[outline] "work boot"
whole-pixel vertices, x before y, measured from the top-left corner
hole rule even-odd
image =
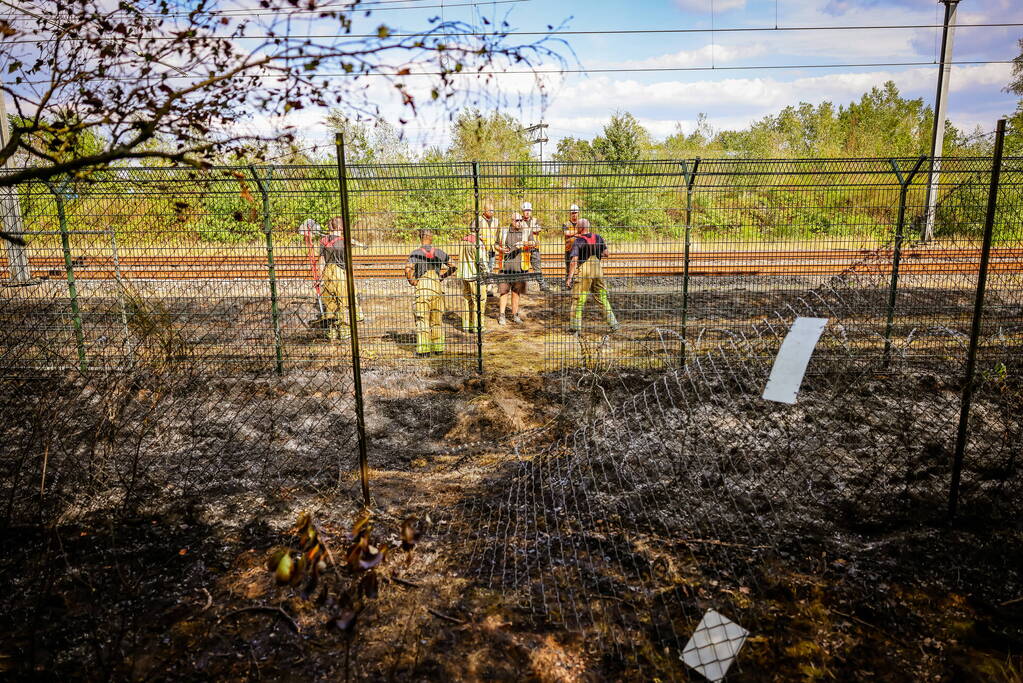
[[[540,292],[550,292],[551,288],[542,276],[539,280],[539,288]]]

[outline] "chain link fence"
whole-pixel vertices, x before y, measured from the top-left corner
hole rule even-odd
[[[565,437],[500,469],[467,501],[461,534],[467,537],[469,575],[535,621],[535,628],[576,633],[612,677],[686,679],[694,669],[717,681],[741,646],[748,649],[733,671],[756,678],[774,675],[777,661],[817,661],[826,673],[828,661],[850,656],[827,645],[847,637],[848,625],[884,623],[883,631],[899,632],[895,616],[875,613],[895,575],[892,557],[916,548],[922,563],[905,560],[907,570],[951,591],[965,591],[992,610],[1023,586],[1020,572],[994,570],[1008,560],[991,529],[1017,529],[1023,498],[1019,378],[1023,301],[1020,260],[1022,179],[1017,158],[1003,161],[997,199],[989,205],[992,160],[944,160],[934,242],[922,244],[916,239],[925,212],[923,163],[879,160],[821,163],[712,162],[701,166],[708,173],[706,196],[692,195],[693,223],[706,230],[712,210],[730,213],[718,243],[687,238],[687,252],[713,259],[719,272],[700,272],[693,257],[677,304],[688,303],[684,361],[626,400],[610,402],[604,389],[628,365],[611,350],[611,333],[596,315],[578,337],[580,364],[566,393],[573,427]],[[777,351],[796,317],[828,318],[794,407],[762,399]],[[816,209],[850,233],[835,240],[819,237],[794,215]],[[980,529],[969,541],[940,530],[958,498],[958,523]],[[897,658],[905,643],[879,642],[875,663]],[[563,328],[574,310],[564,294],[551,333]],[[979,346],[976,372],[967,363],[972,338]],[[773,223],[786,231],[774,241],[761,230]],[[604,349],[604,362],[593,362],[586,345]],[[988,277],[981,309],[978,274]],[[973,386],[972,408],[964,407],[965,388]],[[984,316],[977,335],[970,332],[977,312]],[[771,210],[774,192],[790,199]],[[990,261],[983,265],[986,223]]]
[[[27,246],[8,245],[0,274],[0,404],[3,412],[0,502],[7,525],[57,521],[154,507],[185,498],[347,490],[365,448],[359,369],[442,376],[537,374],[561,387],[562,421],[554,427],[498,444],[505,461],[476,489],[469,486],[452,531],[459,540],[459,566],[477,585],[499,591],[542,626],[583,634],[614,676],[686,676],[688,637],[710,608],[756,633],[782,628],[787,614],[772,601],[783,582],[777,571],[808,571],[820,553],[857,554],[868,531],[943,520],[955,488],[961,518],[1013,523],[1020,513],[1020,341],[1023,322],[1023,160],[1004,159],[995,202],[991,202],[992,159],[943,159],[933,241],[919,240],[926,218],[927,159],[650,161],[631,164],[461,163],[170,169],[113,169],[91,181],[25,185],[4,201],[6,231],[26,237]],[[828,317],[796,407],[768,403],[760,398],[775,355],[794,317]],[[647,387],[613,403],[603,387],[633,372]],[[987,275],[983,325],[973,331],[980,273]],[[746,638],[718,622],[734,647]],[[965,386],[973,389],[971,410],[963,410]],[[756,657],[739,668],[757,674]]]
[[[329,343],[318,326],[317,298],[309,274],[308,250],[294,225],[312,210],[336,211],[336,177],[329,169],[236,169],[202,173],[177,169],[117,169],[89,183],[33,184],[18,188],[18,214],[26,239],[27,274],[11,266],[0,294],[0,357],[5,443],[2,483],[4,518],[10,523],[75,516],[110,508],[135,509],[193,496],[228,495],[245,491],[278,492],[289,487],[334,488],[353,465],[355,442],[351,356],[344,346]]]

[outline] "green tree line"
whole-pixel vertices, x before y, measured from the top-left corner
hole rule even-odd
[[[465,110],[455,119],[449,146],[415,152],[387,122],[368,126],[332,111],[325,122],[329,129],[344,134],[347,161],[351,164],[351,206],[359,227],[383,241],[412,240],[415,229],[426,227],[453,238],[470,221],[474,200],[469,161],[501,161],[483,165],[482,191],[505,214],[517,209],[521,200],[533,201],[544,224],[560,224],[566,203],[579,203],[592,224],[614,240],[678,238],[685,229],[684,180],[678,160],[698,157],[733,161],[734,177],[716,181],[712,189],[698,183],[689,220],[698,239],[803,239],[820,237],[882,239],[890,232],[896,206],[850,171],[823,181],[813,176],[746,176],[743,161],[782,159],[915,157],[928,152],[934,117],[922,99],[906,99],[890,81],[846,105],[799,103],[738,130],[714,130],[704,114],[693,129],[656,140],[629,112],[617,112],[593,139],[562,138],[549,165],[537,163],[520,121],[506,113]],[[136,170],[114,168],[94,176],[84,189],[66,194],[71,229],[108,230],[126,238],[144,238],[169,232],[202,241],[243,242],[258,240],[263,230],[262,202],[242,156],[222,160],[240,171],[167,169],[168,179],[159,184],[125,182]],[[322,224],[340,211],[332,145],[306,147],[298,142],[281,147],[265,180],[270,190],[270,224],[279,232],[310,217]],[[938,236],[979,234],[981,221],[972,215],[984,202],[983,178],[978,174],[972,187],[961,188],[939,215]],[[991,154],[991,136],[964,132],[946,122],[944,156],[981,156]],[[27,222],[48,230],[55,227],[54,196],[39,189],[22,188],[22,210]],[[1023,152],[1023,103],[1012,117],[1007,152]],[[1023,95],[1023,69],[1020,65],[1008,89]],[[1009,207],[1000,236],[1010,238]],[[913,195],[920,202],[921,176]],[[83,138],[78,144],[95,145],[95,141]]]

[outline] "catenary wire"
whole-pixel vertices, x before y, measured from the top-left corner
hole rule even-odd
[[[547,36],[551,37],[568,36],[653,35],[720,33],[827,31],[942,29],[942,24],[907,24],[903,25],[811,26],[742,27],[720,28],[588,30],[508,31],[485,32],[479,31],[462,31],[438,33],[408,32],[391,32],[389,38],[410,38],[440,35],[447,37],[478,37]],[[1004,28],[1023,27],[1023,22],[999,22],[994,23],[956,24],[956,30],[971,28]],[[378,38],[378,33],[306,34],[307,39],[332,38]],[[239,36],[214,35],[202,36],[203,39],[252,40],[276,37],[263,34]],[[54,39],[24,39],[20,40],[4,40],[3,44],[40,43],[50,42]],[[153,36],[145,40],[177,40],[177,37]],[[108,38],[97,37],[87,39],[77,38],[72,40],[103,40]],[[109,40],[124,40],[110,36]]]
[[[403,78],[413,76],[467,76],[544,75],[605,73],[682,72],[761,70],[783,70],[890,67],[932,66],[936,63],[929,61],[916,62],[891,62],[823,64],[711,66],[695,67],[660,67],[548,69],[505,71],[467,71],[455,72],[425,71],[400,74],[396,72],[328,73],[312,74],[309,78],[360,77],[376,77]],[[970,60],[950,62],[954,66],[1000,64],[1012,64],[1014,60]],[[113,81],[138,81],[135,77],[102,77],[88,80],[92,82]],[[237,76],[244,79],[281,79],[281,74],[254,75],[248,74]],[[160,80],[181,80],[183,76],[165,76]],[[44,81],[22,81],[26,84],[37,84]]]

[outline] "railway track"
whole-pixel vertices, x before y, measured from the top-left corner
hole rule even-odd
[[[871,256],[871,270],[885,272],[891,269],[892,252],[888,250],[831,250],[691,252],[689,272],[691,277],[736,276],[834,275],[848,270]],[[268,274],[267,261],[248,254],[207,256],[188,256],[155,254],[135,255],[128,253],[115,262],[110,255],[85,255],[75,257],[72,262],[76,279],[114,279],[119,275],[127,279],[182,280],[222,279],[265,280]],[[978,272],[981,250],[972,248],[917,248],[904,250],[900,270],[904,274],[966,274]],[[683,275],[683,253],[677,252],[618,253],[604,262],[604,274],[610,277],[658,277]],[[353,254],[356,278],[398,278],[403,276],[406,256],[397,254]],[[285,253],[275,257],[276,278],[280,280],[311,279],[308,256]],[[997,248],[992,250],[990,271],[1002,273],[1023,273],[1023,248]],[[63,256],[30,257],[30,268],[36,277],[63,278],[66,274]],[[564,260],[558,255],[544,255],[544,273],[551,277],[564,276]],[[6,259],[0,259],[0,272],[7,269]]]

